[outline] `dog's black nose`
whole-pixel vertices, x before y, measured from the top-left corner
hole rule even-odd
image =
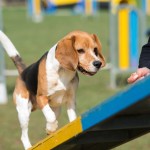
[[[103,64],[99,61],[94,61],[93,64],[98,70],[101,66]]]

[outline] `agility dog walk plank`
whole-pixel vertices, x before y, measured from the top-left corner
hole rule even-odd
[[[150,86],[149,88],[150,82],[150,77],[147,77],[143,80],[142,80],[131,86],[126,90],[115,95],[111,97],[107,100],[88,111],[82,115],[74,121],[70,123],[45,139],[33,146],[30,150],[52,150],[50,149],[59,150],[87,150],[85,149],[92,150],[97,150],[101,149],[102,150],[109,149],[113,148],[140,136],[149,132],[150,130],[150,116],[149,118],[150,110]]]

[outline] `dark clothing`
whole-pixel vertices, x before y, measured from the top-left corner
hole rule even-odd
[[[139,68],[146,67],[150,69],[150,36],[148,42],[148,43],[143,46],[142,49],[139,61]]]

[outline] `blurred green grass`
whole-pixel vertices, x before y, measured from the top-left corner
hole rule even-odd
[[[93,18],[87,18],[83,16],[45,16],[43,22],[37,24],[31,21],[27,16],[26,9],[23,7],[6,7],[3,9],[4,29],[5,33],[9,36],[20,53],[23,59],[26,63],[28,65],[34,62],[46,51],[55,44],[55,43],[69,32],[73,30],[83,30],[92,33],[96,33],[99,37],[102,43],[103,47],[103,52],[105,56],[107,61],[109,62],[109,15],[107,11],[103,11],[97,16]],[[109,71],[105,70],[100,72],[93,77],[87,77],[81,74],[80,74],[80,82],[77,97],[77,111],[79,115],[111,96],[120,90],[122,90],[127,87],[124,87],[113,90],[109,88]],[[16,77],[7,77],[7,85],[9,101],[7,105],[0,105],[0,150],[19,150],[23,149],[20,140],[20,136],[21,132],[20,127],[18,122],[17,113],[14,105],[12,101],[12,94],[15,83]],[[32,113],[29,126],[29,132],[30,138],[33,144],[46,137],[45,130],[45,120],[42,112],[38,110],[38,111]],[[121,150],[125,150],[129,149],[136,150],[148,150],[150,146],[150,134],[138,139],[123,145],[115,149]],[[59,119],[60,127],[64,125],[68,122],[66,111],[64,105],[62,112],[63,112]],[[6,61],[6,68],[11,69],[15,69],[14,65],[7,55],[5,55]]]

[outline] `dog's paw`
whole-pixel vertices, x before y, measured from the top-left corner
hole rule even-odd
[[[33,146],[30,147],[24,150],[31,150],[31,147]]]
[[[56,120],[53,122],[47,122],[46,127],[46,132],[48,135],[56,131],[58,127],[58,121]]]

